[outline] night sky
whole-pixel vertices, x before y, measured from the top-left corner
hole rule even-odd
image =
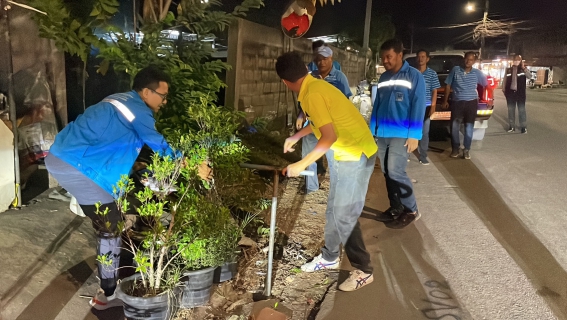
[[[396,26],[397,36],[403,40],[406,47],[409,46],[410,36],[409,25],[414,24],[414,38],[415,46],[437,46],[453,44],[458,36],[472,29],[468,28],[449,31],[445,30],[432,30],[428,28],[433,27],[471,22],[482,19],[484,4],[484,0],[476,0],[477,11],[469,14],[463,10],[468,0],[391,0],[387,1],[373,0],[373,15],[386,14],[391,16],[393,22]],[[493,19],[510,19],[531,20],[534,27],[544,24],[555,24],[567,30],[567,0],[490,0],[489,17]],[[311,28],[306,37],[335,34],[349,27],[359,28],[362,32],[364,25],[365,0],[342,0],[342,3],[329,4],[324,7],[317,6],[317,12],[314,18]],[[283,12],[288,2],[283,0],[265,0],[265,7],[250,14],[249,19],[263,24],[275,27],[279,26],[279,18]],[[233,0],[224,0],[227,5],[238,2]],[[466,42],[457,46],[467,46]]]

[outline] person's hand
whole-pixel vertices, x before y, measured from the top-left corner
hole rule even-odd
[[[448,102],[444,102],[442,105],[442,109],[446,109],[445,110],[449,109],[449,104]]]
[[[283,153],[292,152],[296,150],[292,147],[298,142],[299,139],[298,139],[293,136],[291,137],[286,139],[284,144],[284,148]]]
[[[198,170],[198,176],[202,179],[208,181],[210,181],[213,177],[213,172],[212,168],[208,165],[208,161],[204,161],[199,165]]]
[[[432,117],[436,110],[436,105],[432,105],[430,109],[429,117]]]
[[[304,118],[302,117],[298,117],[296,121],[296,129],[299,130],[303,127],[304,122]]]
[[[411,138],[408,138],[404,146],[407,146],[407,151],[408,153],[412,153],[413,151],[417,149],[419,140]]]
[[[287,167],[282,170],[282,174],[287,176],[290,177],[297,177],[299,176],[301,172],[305,170],[306,166],[305,166],[299,162],[297,162],[287,166]]]

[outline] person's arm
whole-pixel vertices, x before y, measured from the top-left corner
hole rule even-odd
[[[437,97],[437,89],[434,89],[432,93],[431,104],[430,112],[429,116],[431,116],[435,113],[436,109]]]
[[[432,96],[431,99],[431,104],[430,115],[428,116],[432,116],[435,112],[436,111],[437,97],[438,90],[441,86],[439,81],[437,73],[436,73],[433,71],[435,75],[434,79]]]
[[[532,76],[532,75],[529,69],[528,69],[524,67],[523,70],[527,79],[530,80],[531,80]]]
[[[370,122],[370,129],[372,133],[375,138],[377,136],[378,120],[378,110],[380,103],[380,98],[379,89],[377,88],[376,92],[376,96],[374,97],[374,101]],[[379,82],[380,84],[380,79]]]
[[[291,152],[295,151],[294,146],[300,139],[307,135],[312,133],[313,132],[311,126],[312,125],[307,125],[295,134],[292,136],[286,139],[284,143],[284,153]]]
[[[304,171],[307,166],[316,161],[324,155],[327,154],[326,153],[337,140],[337,136],[332,123],[329,123],[319,128],[321,133],[321,137],[313,150],[309,153],[301,160],[295,163],[288,165],[286,169],[282,173],[290,177],[298,177],[300,172]]]
[[[507,78],[507,76],[505,75],[503,80],[502,83],[502,92],[505,93]],[[508,70],[507,68],[506,71],[506,75],[508,71]]]
[[[352,93],[350,89],[348,79],[345,74],[341,72],[339,75],[339,79],[338,89],[348,98],[352,97]]]
[[[410,107],[410,113],[408,133],[408,137],[405,146],[407,146],[407,152],[411,153],[417,148],[419,140],[422,138],[424,113],[425,115],[426,101],[425,97],[426,91],[424,78],[420,73],[414,81],[415,89],[414,89]]]
[[[449,109],[448,100],[451,93],[451,86],[454,78],[455,70],[459,67],[454,67],[450,72],[445,81],[445,91],[443,99],[442,108],[444,109]]]
[[[165,156],[169,155],[175,158],[179,156],[179,154],[175,154],[163,136],[156,130],[155,125],[155,120],[150,112],[139,112],[133,120],[132,123],[134,129],[145,144],[147,144],[153,151]]]

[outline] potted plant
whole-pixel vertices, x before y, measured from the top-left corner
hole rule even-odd
[[[195,186],[199,184],[201,179],[198,174],[198,168],[203,160],[197,156],[174,159],[153,154],[152,162],[147,168],[152,172],[148,185],[134,195],[140,203],[136,210],[146,224],[140,241],[135,241],[132,237],[132,232],[126,232],[126,244],[133,255],[137,274],[121,282],[116,291],[117,297],[124,301],[124,311],[127,319],[137,319],[141,317],[153,317],[157,319],[166,319],[174,314],[174,308],[178,303],[171,303],[179,298],[177,289],[186,266],[182,257],[187,248],[198,241],[199,237],[209,234],[216,226],[209,222],[219,219],[217,214],[203,220],[199,215],[199,206],[202,206],[202,197],[196,190]],[[124,176],[115,188],[118,208],[123,213],[127,212],[130,205],[125,196],[133,190],[133,182]],[[98,261],[109,266],[113,263],[109,257],[99,255]],[[97,212],[104,217],[106,212]],[[179,182],[181,177],[184,182]]]

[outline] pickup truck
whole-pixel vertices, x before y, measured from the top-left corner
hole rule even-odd
[[[428,67],[435,71],[438,75],[441,88],[436,91],[438,96],[436,112],[432,115],[431,120],[450,120],[450,110],[445,110],[440,107],[445,94],[445,81],[449,73],[453,67],[462,64],[463,62],[465,52],[461,51],[439,51],[437,52],[431,52]],[[479,101],[476,121],[489,119],[493,112],[492,108],[487,107],[487,96],[488,92],[482,87],[478,85],[477,89],[479,96]],[[416,53],[404,55],[404,59],[412,66],[416,66]],[[494,85],[494,78],[489,78],[489,84]],[[449,105],[451,105],[451,96],[449,99]]]

